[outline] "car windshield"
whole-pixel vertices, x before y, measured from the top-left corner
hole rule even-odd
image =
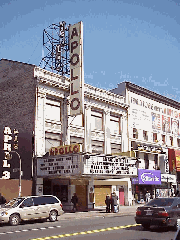
[[[145,205],[148,206],[158,206],[156,207],[161,206],[171,206],[174,200],[175,199],[169,198],[160,198],[158,199],[154,199],[150,201],[150,202]]]
[[[17,198],[12,200],[11,200],[3,206],[7,208],[12,207],[13,208],[18,206],[24,199],[25,198]]]

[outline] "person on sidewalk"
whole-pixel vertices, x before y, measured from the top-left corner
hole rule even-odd
[[[74,195],[72,197],[71,201],[73,204],[73,210],[74,212],[78,210],[77,209],[78,198],[75,192]]]
[[[117,203],[118,197],[114,191],[112,194],[111,192],[111,212],[118,212],[118,205],[117,207],[118,204]]]
[[[0,194],[0,205],[7,203],[6,202],[6,201],[5,197],[1,195],[1,192]]]
[[[146,202],[149,202],[150,200],[150,194],[147,190],[145,197],[146,197]]]
[[[106,212],[109,213],[110,213],[110,209],[111,199],[109,193],[108,195],[107,193],[105,202],[106,204]]]

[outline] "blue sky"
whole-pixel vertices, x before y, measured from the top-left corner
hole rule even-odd
[[[0,0],[0,59],[2,58],[39,65],[42,57],[43,34],[43,30],[53,23],[64,21],[68,24],[73,24],[83,20],[84,30],[84,60],[85,82],[97,87],[105,89],[111,89],[117,87],[117,84],[125,80],[130,81],[141,86],[178,101],[180,101],[180,0],[93,0],[89,1],[85,0],[35,0],[28,1],[26,0]]]

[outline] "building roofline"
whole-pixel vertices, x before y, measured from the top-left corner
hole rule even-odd
[[[5,60],[3,61],[14,62],[19,63],[27,65],[30,65],[35,67],[36,65],[35,64],[31,64],[23,62],[12,60],[3,58],[1,59],[0,60],[0,61]]]
[[[152,99],[153,98],[159,102],[161,103],[165,103],[165,104],[175,108],[180,109],[180,102],[176,101],[172,99],[159,94],[147,89],[147,88],[142,87],[135,84],[131,82],[125,81],[126,87],[129,90],[136,93],[141,95],[142,96]]]

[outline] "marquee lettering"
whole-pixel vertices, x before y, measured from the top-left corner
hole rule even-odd
[[[59,155],[67,154],[72,153],[76,153],[80,152],[80,145],[78,144],[71,144],[73,145],[68,145],[56,147],[52,147],[49,151],[50,156]]]

